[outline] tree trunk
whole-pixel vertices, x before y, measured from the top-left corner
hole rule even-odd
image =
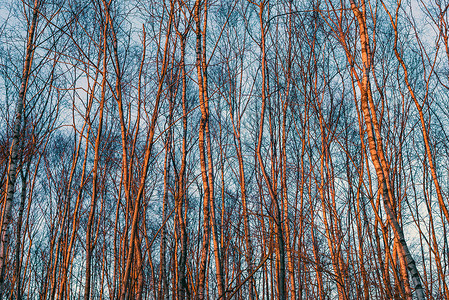
[[[22,116],[24,109],[26,97],[27,86],[31,68],[34,51],[34,42],[35,30],[39,13],[40,1],[35,0],[33,10],[30,26],[28,30],[27,46],[25,59],[18,99],[16,103],[16,109],[14,121],[13,138],[10,149],[10,153],[6,186],[6,193],[3,219],[1,223],[0,244],[0,300],[2,297],[3,285],[5,277],[7,257],[6,256],[10,237],[8,231],[12,216],[12,204],[14,195],[17,171],[20,151],[19,147],[21,130]]]

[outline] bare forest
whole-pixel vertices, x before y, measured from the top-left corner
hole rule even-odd
[[[0,0],[0,300],[25,299],[159,299],[320,299],[449,299],[449,0]]]

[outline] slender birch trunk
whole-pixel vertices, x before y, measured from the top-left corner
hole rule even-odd
[[[388,166],[383,151],[383,143],[372,98],[369,80],[369,75],[371,67],[371,53],[370,49],[366,21],[365,2],[362,0],[362,8],[363,12],[361,12],[353,0],[351,0],[351,8],[357,20],[360,32],[360,40],[362,53],[363,67],[363,76],[361,81],[359,81],[359,86],[361,93],[361,108],[363,113],[368,135],[368,143],[372,160],[377,174],[379,190],[381,189],[388,221],[392,227],[395,237],[399,242],[401,255],[404,257],[407,264],[407,268],[411,275],[416,295],[418,300],[425,299],[424,293],[419,273],[414,260],[408,248],[402,228],[398,223],[392,207],[394,202],[393,195],[390,185],[388,173]]]
[[[216,275],[218,287],[218,298],[224,300],[226,299],[224,284],[223,271],[220,254],[218,234],[215,221],[214,196],[213,164],[209,123],[209,102],[207,88],[206,38],[207,18],[207,9],[208,5],[207,1],[203,4],[198,0],[195,4],[195,8],[194,17],[196,25],[196,64],[198,79],[199,95],[201,114],[201,118],[199,132],[199,144],[201,171],[204,189],[204,229],[203,242],[198,290],[198,295],[199,299],[204,299],[205,295],[204,287],[206,277],[207,259],[209,247],[210,232],[212,236],[214,247],[214,255],[216,267]],[[201,28],[201,12],[203,12],[203,28]],[[204,9],[200,8],[204,5]]]
[[[15,187],[20,150],[19,149],[22,118],[25,106],[27,86],[31,70],[32,60],[35,48],[34,41],[35,37],[35,33],[39,12],[40,2],[39,0],[35,0],[33,10],[30,26],[28,30],[27,46],[25,55],[25,59],[19,92],[19,97],[16,103],[16,109],[14,121],[13,138],[10,149],[10,153],[7,176],[4,214],[1,221],[0,246],[0,300],[2,296],[3,286],[5,277],[7,257],[7,250],[10,238],[8,231],[12,218],[12,204],[14,196]]]
[[[89,213],[86,231],[86,258],[85,262],[86,272],[85,280],[84,299],[86,300],[90,299],[91,279],[91,255],[94,247],[92,244],[92,227],[95,215],[98,189],[98,167],[100,156],[100,144],[102,136],[104,107],[105,103],[107,68],[107,36],[108,24],[106,21],[103,33],[103,65],[101,89],[101,94],[99,112],[98,126],[94,149],[94,162],[92,172],[92,193]]]
[[[139,220],[141,202],[144,194],[150,160],[154,143],[154,138],[159,111],[165,77],[166,77],[169,60],[168,55],[170,39],[174,14],[174,5],[171,1],[166,37],[163,54],[163,58],[161,74],[158,84],[157,92],[148,132],[148,139],[146,143],[143,165],[140,180],[138,191],[134,201],[129,203],[133,206],[132,212],[131,229],[128,250],[128,255],[126,260],[124,272],[121,286],[120,299],[125,300],[129,295],[129,282],[131,270],[134,258],[135,244],[135,242]],[[120,118],[123,118],[122,112]],[[109,23],[112,23],[111,18]]]
[[[175,199],[177,223],[179,230],[180,247],[178,264],[177,269],[177,280],[176,284],[177,288],[177,300],[185,300],[186,294],[189,295],[186,272],[187,252],[186,212],[188,207],[184,207],[186,203],[186,197],[187,193],[186,186],[186,169],[187,147],[187,96],[185,58],[185,46],[186,33],[182,34],[178,33],[180,37],[181,57],[181,64],[180,62],[182,81],[182,107],[183,115],[182,120],[183,124],[182,139],[182,152],[181,165],[178,177],[176,197]]]

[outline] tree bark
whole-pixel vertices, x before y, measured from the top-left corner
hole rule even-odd
[[[19,97],[16,103],[16,109],[14,121],[13,138],[10,149],[10,153],[6,186],[5,206],[4,210],[3,219],[1,223],[0,244],[0,300],[2,297],[3,286],[5,277],[7,257],[7,250],[10,238],[8,231],[12,216],[12,204],[14,196],[17,172],[20,150],[20,140],[22,117],[25,105],[28,80],[30,75],[33,54],[35,49],[34,45],[35,31],[39,13],[40,2],[39,0],[35,0],[33,10],[30,26],[28,30],[27,46],[25,55],[25,59],[19,92]]]
[[[398,223],[392,207],[393,203],[393,191],[391,190],[388,173],[389,171],[383,151],[383,145],[382,138],[380,134],[379,127],[373,102],[369,82],[369,71],[371,67],[371,55],[367,30],[365,19],[365,4],[363,0],[362,1],[363,14],[356,5],[353,0],[351,0],[351,8],[358,22],[360,33],[360,40],[362,52],[363,68],[363,74],[362,81],[359,81],[359,86],[361,93],[361,108],[363,113],[368,135],[368,143],[372,160],[377,174],[379,190],[381,189],[384,202],[384,206],[387,213],[387,219],[393,230],[395,237],[399,242],[401,248],[400,253],[404,257],[414,285],[416,295],[419,300],[425,299],[420,277],[416,264],[408,248],[403,232],[402,228]]]

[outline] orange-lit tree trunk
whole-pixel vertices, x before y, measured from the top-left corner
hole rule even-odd
[[[199,96],[201,116],[199,131],[199,146],[201,170],[204,192],[204,199],[203,203],[204,207],[204,230],[199,281],[198,288],[198,295],[199,299],[204,299],[205,295],[204,291],[207,261],[209,246],[210,232],[211,230],[214,246],[214,254],[216,269],[215,268],[218,287],[218,298],[225,300],[226,298],[222,265],[220,254],[218,234],[215,221],[214,197],[214,184],[213,163],[210,134],[209,113],[209,103],[207,77],[206,45],[207,13],[208,5],[207,0],[204,4],[197,0],[195,4],[194,18],[196,25],[196,64],[198,80]]]
[[[98,126],[94,149],[94,161],[92,171],[92,193],[89,213],[86,231],[86,255],[85,266],[86,268],[84,298],[86,300],[90,299],[91,279],[91,263],[92,259],[91,255],[94,247],[92,244],[92,227],[95,216],[98,187],[98,166],[100,155],[100,143],[102,138],[103,122],[103,115],[104,111],[106,87],[107,69],[107,39],[108,23],[106,23],[103,32],[103,64],[100,101],[99,112]]]
[[[369,77],[372,65],[372,61],[366,22],[366,8],[364,0],[361,1],[362,12],[353,0],[351,0],[351,8],[357,20],[359,29],[361,49],[361,55],[363,63],[363,77],[357,80],[361,94],[361,106],[367,131],[369,148],[372,161],[375,168],[378,181],[378,187],[381,190],[388,221],[391,226],[394,233],[395,237],[399,242],[399,252],[403,257],[407,264],[408,271],[410,272],[414,287],[416,296],[420,300],[425,298],[419,273],[414,260],[409,250],[402,228],[398,222],[397,217],[394,213],[394,195],[390,185],[389,172],[387,163],[384,153],[384,146],[381,135],[376,111],[372,99]]]
[[[134,259],[134,252],[139,250],[135,248],[136,242],[138,235],[137,231],[138,227],[141,202],[144,195],[148,171],[151,156],[154,143],[154,139],[163,89],[169,61],[168,54],[174,14],[174,3],[171,2],[165,42],[163,53],[163,59],[161,73],[159,79],[157,91],[155,99],[153,111],[148,131],[148,138],[145,146],[144,159],[137,193],[134,200],[132,202],[132,214],[129,243],[128,248],[128,255],[125,263],[125,267],[121,285],[120,299],[123,300],[130,296],[130,285],[129,283],[131,271]],[[120,119],[123,119],[122,110],[120,110]],[[124,127],[122,125],[122,135],[126,135],[123,132]],[[109,15],[109,21],[112,25],[112,20]],[[121,142],[125,145],[126,139]],[[124,148],[124,156],[126,152]]]
[[[190,295],[187,280],[186,268],[187,258],[187,242],[186,219],[187,209],[186,200],[187,196],[186,175],[187,145],[187,136],[188,124],[187,113],[188,109],[187,104],[187,78],[185,62],[186,52],[186,37],[189,29],[187,28],[182,34],[178,29],[175,24],[175,28],[180,40],[180,66],[182,90],[181,94],[182,110],[182,144],[181,165],[176,177],[177,181],[175,197],[176,215],[176,225],[177,235],[179,235],[179,254],[177,254],[178,259],[176,267],[176,274],[177,278],[175,283],[176,287],[176,299],[180,300],[184,299]]]
[[[271,154],[271,165],[272,173],[271,178],[266,169],[261,151],[264,133],[265,114],[267,107],[267,100],[269,101],[270,94],[269,87],[267,60],[266,39],[269,23],[264,22],[265,12],[269,16],[270,11],[269,2],[264,0],[258,4],[258,15],[261,34],[260,44],[261,58],[261,103],[259,123],[259,128],[256,153],[258,164],[269,193],[271,201],[271,206],[273,210],[273,214],[276,236],[276,258],[277,288],[278,298],[282,300],[287,299],[286,282],[285,247],[281,209],[278,199],[277,184],[275,176],[273,176],[275,172],[275,153],[273,152],[274,146],[272,137],[270,142]],[[273,123],[269,114],[269,124],[270,134],[273,134]]]

